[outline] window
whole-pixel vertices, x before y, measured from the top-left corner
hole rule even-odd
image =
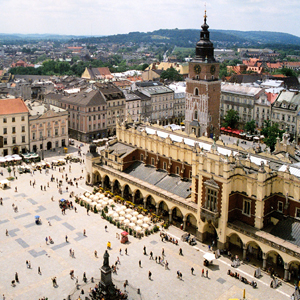
[[[12,137],[12,144],[16,144],[16,137]]]
[[[25,132],[25,126],[22,126],[22,132]]]
[[[4,138],[3,140],[3,144],[6,145],[7,145],[7,138]]]
[[[36,138],[35,133],[32,134],[32,139],[35,140]]]
[[[300,209],[298,208],[296,208],[295,216],[296,218],[300,218]]]
[[[155,166],[153,165],[155,165],[155,161],[154,158],[151,158],[151,165]]]
[[[47,137],[51,137],[51,133],[49,129],[47,132]]]
[[[140,160],[143,161],[144,159],[144,155],[142,153],[140,156]]]
[[[3,118],[3,123],[7,123],[7,118]]]
[[[7,134],[7,128],[3,128],[3,134]]]
[[[89,116],[89,121],[91,121],[91,116]]]
[[[91,131],[91,125],[89,125],[89,131]]]
[[[94,115],[93,118],[93,120],[96,120],[96,115]]]
[[[25,116],[22,116],[21,119],[21,121],[25,121]]]
[[[163,169],[166,170],[167,168],[167,163],[165,162],[163,162]]]
[[[248,200],[244,200],[243,205],[243,214],[244,214],[248,216],[252,215],[251,214],[251,202]]]
[[[39,132],[40,140],[43,136],[43,133],[44,132],[40,131]]]
[[[206,208],[210,210],[211,211],[215,211],[217,208],[217,190],[211,189],[212,188],[207,188]]]
[[[198,113],[197,109],[194,113],[194,119],[197,120],[198,118]]]
[[[16,131],[15,127],[12,127],[12,133],[15,134],[16,132]]]
[[[62,127],[62,134],[65,134],[65,127]]]
[[[15,117],[12,117],[12,122],[15,122]]]
[[[279,201],[278,202],[278,209],[276,209],[280,212],[283,212],[283,202]]]
[[[22,136],[22,143],[25,143],[25,136]]]
[[[176,170],[176,174],[179,174],[180,173],[180,169],[177,165]]]

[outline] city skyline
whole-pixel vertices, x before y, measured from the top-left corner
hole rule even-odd
[[[203,16],[206,2],[193,0],[186,2],[177,0],[155,1],[145,0],[141,2],[129,0],[125,3],[118,0],[110,3],[107,7],[107,2],[102,0],[68,0],[62,1],[54,0],[50,2],[29,0],[25,3],[18,0],[12,1],[0,0],[2,11],[6,13],[1,16],[0,23],[1,33],[14,34],[35,34],[90,35],[94,36],[120,34],[135,31],[145,32],[160,29],[199,29],[203,22]],[[211,0],[206,6],[210,28],[217,29],[251,31],[272,31],[289,33],[300,37],[300,29],[296,25],[296,19],[300,12],[300,6],[297,0],[290,0],[288,6],[278,0],[247,0],[243,1],[233,0]]]

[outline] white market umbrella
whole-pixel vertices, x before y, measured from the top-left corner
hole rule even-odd
[[[125,212],[123,211],[121,211],[120,210],[119,215],[124,216],[125,214]]]
[[[85,201],[88,203],[90,203],[93,202],[89,199],[87,197]]]
[[[122,211],[121,207],[117,207],[115,211],[118,212]]]
[[[92,195],[88,192],[86,192],[85,195],[86,197],[90,197],[88,196]]]
[[[103,200],[103,204],[105,207],[108,203],[108,202]]]
[[[132,217],[132,215],[131,214],[127,214],[124,216],[128,219],[131,219]]]
[[[101,196],[101,193],[97,192],[95,195],[99,197]]]
[[[4,157],[0,157],[0,162],[6,162],[6,159]]]
[[[216,259],[215,254],[207,252],[203,255],[203,258],[209,260],[207,261],[211,261],[215,259]]]
[[[142,225],[143,223],[143,221],[142,220],[138,220],[137,223],[138,225]]]
[[[127,219],[125,219],[123,223],[125,224],[129,224],[131,222]]]
[[[139,213],[136,211],[135,211],[131,214],[134,216],[138,216]]]
[[[101,194],[100,192],[100,199],[103,199],[104,198],[104,194]]]
[[[135,216],[130,219],[132,223],[133,222],[136,222],[137,220],[137,218]]]
[[[115,212],[113,215],[114,218],[118,218],[119,216],[119,214]]]
[[[146,223],[150,221],[150,218],[146,217],[144,218],[144,222],[146,222]]]
[[[104,197],[103,199],[104,201],[108,201],[110,199],[108,197]]]
[[[126,209],[125,210],[126,213],[131,213],[132,211],[132,209],[128,208]]]
[[[95,201],[91,203],[91,205],[96,206],[97,205],[97,201],[96,203]]]
[[[97,204],[96,207],[99,211],[102,207],[100,204]]]
[[[120,207],[124,210],[126,210],[126,206],[124,205],[123,205]]]
[[[141,231],[143,229],[139,226],[136,226],[135,229],[137,232]]]
[[[142,225],[145,229],[149,228],[149,225],[148,224],[144,224]]]
[[[114,213],[114,211],[109,211],[108,214],[108,216],[112,216]]]
[[[119,221],[123,222],[125,219],[125,217],[121,216],[120,218],[119,216]]]
[[[137,217],[139,218],[137,219],[143,219],[145,217],[141,214],[140,213]]]
[[[128,225],[132,228],[135,227],[135,223],[131,223]]]
[[[110,205],[114,203],[114,200],[113,199],[109,199],[108,202]]]

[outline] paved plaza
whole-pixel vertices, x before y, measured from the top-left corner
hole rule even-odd
[[[50,300],[57,299],[67,299],[68,295],[72,294],[71,299],[75,299],[75,280],[70,279],[69,270],[74,270],[75,277],[82,284],[83,273],[86,272],[87,278],[100,278],[100,269],[103,263],[103,256],[108,241],[112,243],[112,248],[109,252],[111,265],[115,263],[119,257],[120,262],[117,273],[112,275],[119,288],[124,289],[122,284],[126,279],[132,288],[130,299],[216,299],[223,300],[231,298],[242,299],[243,289],[246,288],[246,299],[288,299],[293,291],[293,287],[285,283],[277,289],[270,289],[270,277],[264,273],[261,279],[256,279],[259,288],[255,289],[227,275],[227,270],[236,271],[249,280],[253,280],[254,267],[242,265],[236,270],[230,267],[230,261],[226,256],[214,261],[214,265],[208,268],[208,278],[201,277],[201,272],[203,268],[203,254],[208,250],[206,245],[199,243],[194,247],[180,241],[178,246],[170,243],[161,241],[159,233],[140,239],[129,237],[129,243],[124,245],[116,238],[116,234],[122,231],[102,218],[99,214],[87,213],[86,209],[74,203],[77,208],[77,214],[74,210],[67,210],[64,216],[58,206],[58,200],[62,198],[69,198],[69,193],[81,194],[87,190],[91,192],[92,188],[85,185],[85,179],[80,179],[78,188],[68,185],[69,192],[66,192],[66,182],[61,175],[68,173],[69,178],[78,178],[85,174],[84,164],[72,163],[71,174],[67,163],[65,173],[58,172],[58,167],[48,173],[36,171],[33,176],[28,173],[19,175],[17,180],[13,181],[10,189],[0,190],[0,195],[3,199],[3,206],[0,206],[0,295],[4,294],[7,300],[38,299],[45,296]],[[164,266],[149,259],[149,252],[153,251],[154,256],[160,256],[163,247],[165,254],[164,260],[169,262],[169,270],[165,270]],[[63,195],[59,194],[56,182],[50,182],[51,175],[63,181]],[[65,155],[46,151],[45,159],[49,161],[53,159],[63,158]],[[170,227],[167,232],[179,240],[182,233],[177,227]],[[19,281],[14,288],[11,284],[13,279],[18,271]],[[35,225],[35,215],[39,215],[42,220],[42,225]],[[50,279],[56,275],[58,287],[54,288]],[[45,238],[51,236],[55,244],[46,244]],[[183,274],[182,280],[177,278],[177,270]],[[12,203],[18,207],[18,212],[13,212]],[[30,181],[36,180],[36,187],[30,186]],[[26,260],[30,261],[32,267],[27,269]],[[68,149],[77,155],[76,147]],[[70,249],[74,250],[75,258],[70,256]],[[149,270],[152,274],[152,280],[147,279]],[[147,255],[143,255],[143,246],[147,248]],[[47,186],[48,181],[50,186],[42,191],[41,186]],[[179,248],[183,249],[183,256],[179,256]],[[83,152],[87,153],[87,146],[83,146]],[[8,172],[4,169],[4,178],[8,176]],[[137,287],[141,292],[140,296],[136,292]],[[190,274],[193,266],[195,275]],[[95,249],[98,254],[98,259],[94,254]],[[125,256],[125,247],[129,252]],[[38,275],[38,266],[42,271]],[[105,225],[109,226],[106,233]],[[85,228],[86,236],[82,235]],[[53,195],[55,201],[50,201]],[[68,242],[64,239],[68,236]],[[141,259],[141,267],[138,266]],[[48,221],[52,222],[50,227]]]

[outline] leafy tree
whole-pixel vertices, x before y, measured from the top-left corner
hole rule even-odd
[[[264,123],[264,125],[261,131],[262,135],[264,135],[264,143],[268,146],[269,146],[271,151],[273,152],[275,150],[276,140],[278,136],[281,140],[282,138],[282,136],[285,131],[280,129],[278,123],[271,124],[270,120],[265,120]]]
[[[141,69],[144,71],[149,65],[150,64],[145,63],[143,64]]]
[[[237,128],[237,127],[239,120],[239,116],[238,112],[232,109],[228,110],[226,115],[224,119],[224,125],[225,127],[229,127],[233,129]]]
[[[179,74],[179,72],[175,69],[171,67],[166,70],[162,72],[160,77],[161,79],[165,79],[177,81],[183,81],[183,78],[181,74]]]
[[[255,120],[252,120],[246,123],[244,128],[246,132],[250,132],[252,135],[255,131],[256,126],[255,121]]]
[[[11,167],[9,166],[7,169],[7,170],[9,174],[9,177],[12,171]]]

